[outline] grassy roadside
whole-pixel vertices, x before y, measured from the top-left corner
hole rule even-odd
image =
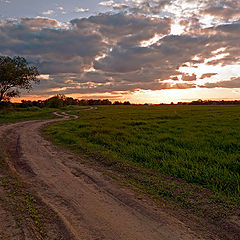
[[[31,108],[13,109],[0,110],[0,124],[16,122],[30,120],[36,120],[54,118],[55,116],[51,113],[55,111],[60,109],[47,108],[29,107]]]
[[[66,146],[90,161],[93,166],[104,166],[106,173],[111,175],[121,183],[133,185],[141,193],[147,193],[162,206],[167,208],[178,214],[187,221],[194,219],[203,227],[213,228],[215,232],[221,231],[223,239],[238,239],[234,237],[239,235],[239,229],[235,229],[233,221],[240,223],[239,212],[239,177],[237,167],[240,161],[239,156],[240,123],[239,106],[172,106],[168,107],[146,106],[110,106],[100,107],[94,111],[85,111],[79,112],[79,119],[51,124],[44,132],[55,143]]]

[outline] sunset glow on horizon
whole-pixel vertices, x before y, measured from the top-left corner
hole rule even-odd
[[[36,4],[29,0],[23,0],[20,5],[18,0],[6,1],[1,0],[0,5],[0,55],[23,56],[32,64],[38,67],[40,74],[40,85],[33,85],[33,90],[29,92],[22,92],[21,98],[16,98],[12,101],[45,99],[57,94],[64,94],[70,97],[82,99],[99,98],[114,101],[129,101],[133,103],[168,103],[186,102],[200,99],[207,100],[240,100],[240,2],[236,0],[195,1],[191,0],[149,0],[127,0],[104,1],[96,0],[79,2],[75,0],[63,1],[59,2],[55,0],[51,2],[44,0]]]

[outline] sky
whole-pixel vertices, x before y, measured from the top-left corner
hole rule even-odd
[[[163,103],[189,101],[201,99],[224,100],[240,99],[240,0],[112,0],[108,1],[94,0],[43,0],[39,1],[31,0],[0,0],[0,55],[21,56],[25,57],[29,63],[38,67],[40,74],[40,85],[34,85],[31,92],[23,92],[20,99],[45,99],[57,94],[63,94],[76,98],[107,98],[113,101],[130,101],[134,103]]]

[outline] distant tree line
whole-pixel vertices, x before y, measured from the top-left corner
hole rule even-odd
[[[240,105],[240,100],[228,100],[230,101],[223,100],[219,101],[211,100],[204,100],[198,99],[200,100],[189,102],[179,102],[176,104],[181,105]]]
[[[11,103],[9,100],[0,102],[0,109],[3,108],[14,108],[12,107],[20,108],[37,107],[42,108],[46,107],[51,108],[59,108],[68,106],[73,105],[82,106],[103,105],[133,105],[128,101],[120,102],[122,101],[117,101],[111,102],[110,100],[106,99],[75,99],[71,97],[67,97],[64,95],[59,94],[45,100],[29,101],[31,100],[22,100],[21,103]],[[198,99],[200,100],[189,102],[178,102],[177,104],[171,103],[170,105],[236,105],[240,105],[240,100],[227,101],[223,100],[219,101],[208,100],[204,100]],[[153,104],[149,104],[145,103],[147,104],[137,104],[140,105],[155,105]],[[155,104],[158,105],[168,105],[170,104],[166,104],[163,103],[159,104]]]
[[[17,103],[3,102],[0,105],[4,106],[8,105],[12,105],[19,108],[37,107],[41,108],[45,107],[54,108],[59,108],[68,106],[73,105],[83,106],[102,105],[130,105],[132,104],[128,101],[122,102],[118,101],[112,102],[110,100],[106,99],[100,100],[102,99],[75,99],[71,97],[67,97],[64,95],[59,94],[57,95],[52,97],[45,100],[29,101],[31,100],[22,100],[21,103]]]

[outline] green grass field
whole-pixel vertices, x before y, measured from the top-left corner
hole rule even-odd
[[[78,152],[91,153],[96,153],[101,156],[113,159],[116,162],[127,163],[147,169],[151,169],[159,173],[183,179],[187,182],[202,186],[240,205],[240,106],[105,106],[101,106],[97,110],[87,111],[81,111],[77,112],[80,118],[75,120],[60,122],[50,125],[46,131],[56,143],[60,143],[70,147]]]
[[[36,107],[28,107],[30,108],[14,109],[0,110],[0,124],[14,122],[29,120],[33,120],[44,119],[53,118],[54,116],[52,113],[52,112],[57,109],[47,108],[41,108],[43,109]]]

